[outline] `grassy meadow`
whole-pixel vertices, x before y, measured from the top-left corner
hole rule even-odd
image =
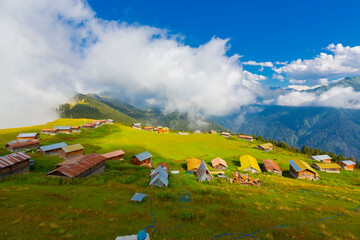
[[[305,155],[278,148],[269,153],[255,149],[257,141],[251,142],[232,137],[227,139],[216,134],[180,135],[175,133],[161,134],[140,131],[120,124],[102,126],[97,129],[83,129],[80,134],[59,134],[55,136],[41,135],[41,146],[64,141],[69,145],[80,142],[85,148],[85,154],[96,152],[100,154],[120,149],[126,152],[124,161],[106,162],[106,173],[83,179],[63,179],[44,176],[62,160],[56,156],[40,156],[34,151],[28,151],[35,161],[29,173],[0,179],[0,239],[114,239],[118,236],[135,234],[153,223],[150,211],[150,200],[146,199],[141,203],[130,203],[130,199],[135,192],[145,193],[152,199],[154,216],[156,217],[156,235],[150,228],[151,239],[192,239],[196,240],[209,239],[216,235],[228,233],[241,233],[246,234],[265,228],[281,225],[289,225],[288,227],[271,229],[253,234],[260,239],[360,239],[360,211],[353,212],[360,204],[360,171],[349,172],[343,171],[339,174],[324,173],[319,171],[320,180],[315,182],[290,178],[288,161],[296,158],[312,163]],[[196,177],[186,173],[186,158],[195,157],[205,161],[211,171],[210,161],[216,157],[224,158],[229,167],[225,175],[230,176],[240,166],[239,156],[249,154],[256,158],[259,164],[266,158],[275,160],[283,170],[283,176],[264,173],[251,175],[261,180],[262,187],[253,187],[231,184],[223,179],[216,179],[211,182],[197,182]],[[130,165],[131,156],[146,150],[153,154],[153,166],[162,161],[170,164],[171,170],[180,170],[180,175],[169,175],[169,188],[148,187],[150,168]],[[16,138],[19,132],[40,132],[40,129],[60,125],[81,125],[90,119],[60,119],[44,125],[15,129],[0,129],[0,155],[10,154],[4,147],[7,142]],[[186,204],[178,201],[181,190],[191,193],[191,200],[186,210]],[[335,218],[304,225],[306,223],[333,216],[343,212],[342,216]],[[240,235],[217,237],[220,240],[234,239]],[[168,230],[164,229],[181,225],[183,219],[185,223],[183,227]]]

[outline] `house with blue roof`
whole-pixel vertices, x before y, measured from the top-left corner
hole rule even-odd
[[[132,157],[132,162],[134,165],[138,165],[142,166],[145,165],[151,167],[152,159],[152,155],[147,151],[146,151]]]
[[[39,150],[40,154],[44,156],[49,155],[58,155],[61,149],[62,148],[68,146],[65,142],[60,142],[62,143],[58,143],[44,146],[39,147]]]

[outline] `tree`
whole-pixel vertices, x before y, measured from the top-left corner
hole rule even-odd
[[[306,145],[304,145],[301,150],[302,153],[304,154],[308,154],[310,150]]]

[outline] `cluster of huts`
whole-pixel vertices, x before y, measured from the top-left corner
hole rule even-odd
[[[132,128],[141,130],[142,129],[144,131],[152,132],[163,133],[169,133],[169,129],[168,127],[156,126],[158,127],[148,126],[142,128],[142,127],[141,123],[133,123],[132,126]]]

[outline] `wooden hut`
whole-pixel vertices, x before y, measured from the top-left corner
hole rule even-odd
[[[22,152],[16,152],[18,153],[14,153],[0,157],[0,178],[7,176],[23,173],[29,171],[30,161],[31,156],[26,154]]]
[[[193,131],[193,133],[197,134],[201,134],[201,130],[197,130]]]
[[[231,134],[227,132],[221,132],[220,135],[227,138],[231,136]]]
[[[54,129],[58,129],[59,131],[59,133],[71,134],[72,132],[71,126],[55,126]]]
[[[81,127],[79,126],[71,126],[71,129],[72,133],[80,133],[81,129]]]
[[[155,169],[151,171],[150,176],[151,180],[149,184],[149,186],[158,186],[156,187],[168,186],[169,181],[168,180],[168,173],[164,170],[162,166],[158,165]]]
[[[132,126],[132,128],[139,129],[141,129],[142,128],[141,123],[133,123]]]
[[[330,156],[326,155],[314,155],[316,156],[312,156],[309,158],[317,161],[319,161],[327,163],[331,163],[332,158]]]
[[[274,173],[280,175],[282,175],[282,171],[276,162],[270,159],[267,159],[263,160],[264,167],[264,171]]]
[[[41,132],[42,134],[51,135],[55,135],[60,132],[59,131],[58,129],[57,129],[42,129]]]
[[[319,179],[319,175],[317,173],[314,169],[310,167],[310,165],[303,161],[297,159],[295,160],[291,160],[289,161],[290,165],[290,173],[294,178],[311,180],[315,180]]]
[[[163,127],[165,128],[158,128],[157,132],[160,133],[169,133],[169,128],[167,127]]]
[[[251,136],[243,135],[239,135],[238,138],[246,140],[252,142],[253,141],[253,137]]]
[[[253,173],[261,173],[261,170],[258,164],[256,159],[253,157],[249,155],[245,155],[240,157],[240,161],[241,167],[238,168],[238,170],[243,171],[251,171]]]
[[[156,167],[161,166],[167,173],[169,169],[169,164],[167,163],[161,162],[159,163],[158,163]]]
[[[17,136],[17,140],[38,140],[40,138],[40,134],[38,133],[21,133]]]
[[[198,168],[201,163],[201,160],[196,158],[189,158],[191,159],[187,159],[187,170],[189,173],[193,173],[197,171]]]
[[[23,151],[28,150],[32,148],[38,148],[39,146],[39,140],[31,140],[25,139],[23,140],[15,140],[10,142],[5,145],[7,150],[12,152]]]
[[[217,131],[215,130],[210,130],[210,133],[213,134],[217,134]]]
[[[340,171],[341,167],[338,164],[334,163],[317,163],[313,165],[313,167],[321,171],[323,171],[333,173],[340,173]]]
[[[147,151],[144,152],[139,154],[138,154],[132,157],[132,164],[136,165],[140,165],[141,166],[146,165],[151,167],[152,160],[152,155]]]
[[[210,181],[214,179],[206,165],[204,161],[202,161],[197,170],[196,173],[198,180],[199,181]]]
[[[82,156],[83,154],[83,149],[84,149],[82,145],[80,144],[76,144],[74,145],[62,147],[59,153],[59,157],[66,159],[69,159],[75,157]]]
[[[212,165],[213,168],[217,170],[225,170],[227,169],[227,165],[226,161],[218,157],[216,158],[211,161]]]
[[[39,151],[41,155],[45,156],[46,155],[58,155],[61,149],[64,147],[69,146],[66,143],[62,142],[60,143],[59,143],[43,146],[39,147]]]
[[[273,149],[273,145],[270,143],[266,143],[264,144],[259,145],[258,144],[257,149],[265,151],[272,151]]]
[[[113,120],[111,119],[107,119],[106,122],[106,124],[113,124]]]
[[[81,156],[78,160],[71,163],[65,164],[48,173],[47,174],[47,175],[52,176],[56,176],[70,178],[84,177],[88,177],[94,174],[100,174],[104,172],[105,168],[105,157],[102,156],[96,153],[95,153],[87,155]]]
[[[338,165],[342,167],[342,168],[346,170],[353,171],[355,166],[356,166],[356,163],[350,160],[346,160],[338,162]]]
[[[91,122],[87,123],[81,126],[81,128],[90,129],[94,129],[96,125],[94,122]]]
[[[146,126],[148,127],[144,127],[143,130],[144,131],[148,131],[153,132],[154,128],[151,126]]]
[[[106,158],[106,162],[107,161],[124,160],[124,156],[125,152],[122,150],[117,150],[115,151],[103,154],[101,155],[104,156]]]

